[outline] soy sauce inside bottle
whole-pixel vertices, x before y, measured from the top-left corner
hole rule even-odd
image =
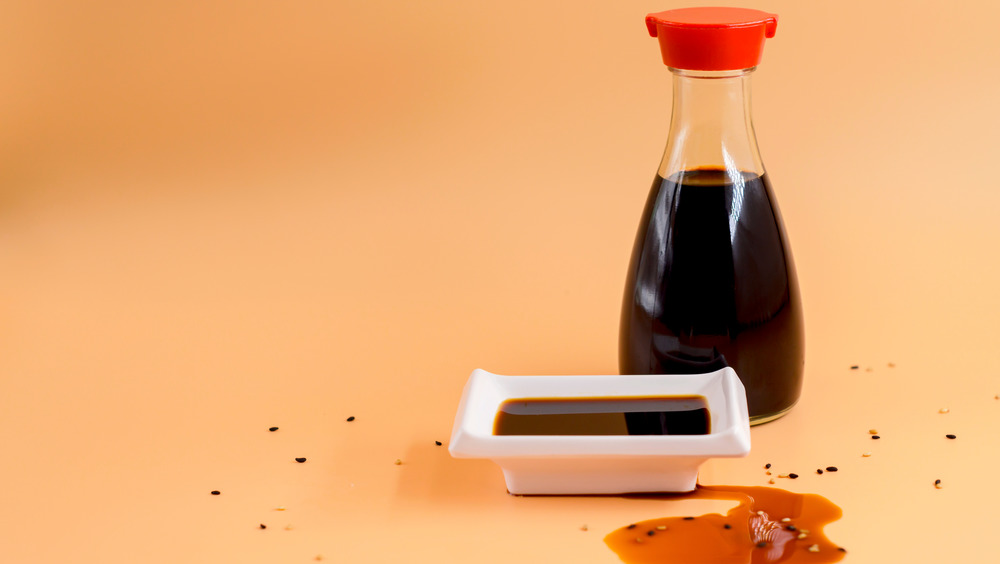
[[[762,423],[784,415],[799,398],[804,364],[804,333],[799,293],[793,262],[779,210],[759,153],[750,113],[750,76],[760,60],[764,39],[774,36],[777,20],[773,14],[741,8],[686,8],[648,15],[646,21],[650,34],[659,40],[664,62],[672,73],[673,101],[667,145],[641,217],[626,282],[620,333],[620,369],[623,374],[704,373],[730,365],[744,382],[752,424]]]

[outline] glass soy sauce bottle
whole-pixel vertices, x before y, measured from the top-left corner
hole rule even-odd
[[[742,8],[686,8],[651,14],[645,19],[650,35],[658,38],[664,62],[672,73],[673,99],[668,141],[642,215],[627,276],[620,331],[620,369],[622,374],[685,374],[710,372],[729,365],[737,372],[746,389],[751,425],[779,418],[795,404],[800,394],[804,364],[804,331],[798,284],[788,242],[775,198],[760,156],[750,113],[750,76],[759,62],[765,38],[773,37],[778,20],[774,14]]]

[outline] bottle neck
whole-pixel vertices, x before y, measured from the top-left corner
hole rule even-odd
[[[714,168],[726,169],[732,177],[738,176],[741,171],[762,175],[764,171],[752,123],[750,100],[750,79],[753,68],[730,71],[690,71],[670,68],[673,75],[673,99],[670,127],[667,144],[659,169],[659,175],[664,178],[687,170]]]

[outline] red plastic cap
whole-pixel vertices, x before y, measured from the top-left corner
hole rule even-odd
[[[651,36],[658,38],[664,63],[669,67],[692,70],[733,70],[754,67],[760,62],[764,41],[774,36],[777,24],[777,15],[752,9],[716,7],[674,9],[647,15],[645,21]]]

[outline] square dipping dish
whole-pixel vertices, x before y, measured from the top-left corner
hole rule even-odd
[[[501,376],[478,369],[471,374],[460,401],[449,446],[453,458],[487,458],[501,466],[509,493],[522,495],[611,494],[646,492],[686,492],[695,490],[699,466],[709,458],[746,456],[750,450],[750,429],[745,390],[736,373],[729,367],[714,372],[694,375]],[[620,420],[609,424],[616,429],[602,426],[592,435],[588,429],[581,430],[579,417],[595,417],[602,421]],[[506,427],[510,420],[528,421],[528,427]],[[702,425],[691,425],[691,414],[700,414]],[[656,434],[627,434],[631,432],[649,433],[651,424]],[[675,410],[681,410],[687,415],[675,415]],[[531,422],[545,423],[533,428]]]

